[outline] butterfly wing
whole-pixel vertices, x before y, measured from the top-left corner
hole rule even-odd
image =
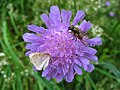
[[[48,65],[49,64],[49,60],[46,60],[45,64],[44,65],[43,70],[45,70],[45,69]]]
[[[29,56],[31,63],[35,66],[37,70],[42,70],[42,67],[44,69],[48,66],[50,58],[50,55],[45,53],[31,53]]]

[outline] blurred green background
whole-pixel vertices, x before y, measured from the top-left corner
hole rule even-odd
[[[0,90],[120,90],[120,35],[120,1],[118,0],[109,0],[110,4],[110,6],[106,6],[106,0],[0,0]],[[91,73],[83,72],[83,75],[79,76],[80,75],[76,75],[73,82],[72,83],[68,83],[64,80],[58,84],[55,79],[48,81],[44,78],[41,77],[41,72],[38,72],[33,69],[33,65],[30,63],[29,58],[24,55],[26,51],[25,46],[26,43],[23,41],[22,36],[25,32],[29,32],[26,27],[29,24],[34,24],[40,26],[44,26],[45,28],[45,25],[41,19],[39,14],[45,13],[49,14],[49,8],[53,5],[57,5],[61,9],[72,10],[73,16],[74,16],[76,12],[76,11],[81,9],[85,11],[86,15],[85,19],[90,20],[93,25],[93,27],[90,31],[91,36],[96,37],[94,36],[99,36],[101,37],[103,42],[102,46],[96,48],[98,51],[97,55],[99,58],[99,62],[95,64],[95,70]],[[71,22],[73,19],[73,17],[72,18]]]

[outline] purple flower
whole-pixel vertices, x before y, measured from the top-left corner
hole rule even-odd
[[[49,15],[43,14],[41,16],[42,19],[45,23],[47,27],[45,30],[45,28],[33,25],[29,25],[27,26],[28,30],[35,32],[36,33],[25,33],[23,36],[23,38],[25,42],[29,42],[30,43],[26,45],[26,49],[29,51],[26,54],[28,57],[30,53],[36,52],[49,53],[51,57],[50,61],[46,69],[43,71],[42,76],[49,80],[52,78],[57,78],[55,79],[59,82],[62,81],[63,77],[68,82],[72,82],[73,79],[75,74],[82,75],[82,69],[83,69],[88,72],[92,72],[94,69],[94,65],[90,62],[93,61],[97,62],[98,59],[96,55],[95,55],[97,52],[98,51],[93,48],[90,46],[101,45],[102,43],[101,38],[99,37],[94,38],[90,39],[86,36],[83,37],[83,41],[89,44],[89,46],[84,45],[79,39],[75,40],[73,38],[74,36],[70,33],[68,32],[68,28],[70,25],[70,21],[72,14],[73,13],[69,10],[70,11],[62,10],[60,11],[58,7],[56,6],[51,6]],[[77,27],[81,29],[83,33],[87,33],[87,32],[92,26],[92,24],[88,21],[82,19],[86,16],[85,15],[84,11],[80,10],[76,13],[76,15],[73,21],[72,25],[77,25],[77,23],[83,20],[83,22]]]
[[[111,11],[110,10],[109,15],[112,17],[116,16],[115,15],[115,13]]]
[[[107,1],[105,2],[106,6],[110,6],[110,1]]]

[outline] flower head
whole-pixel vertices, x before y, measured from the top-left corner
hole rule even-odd
[[[110,6],[111,2],[110,4],[110,1],[106,1],[105,4],[106,6]]]
[[[116,16],[115,15],[115,13],[111,11],[110,10],[109,15],[112,17]]]
[[[77,40],[73,39],[74,35],[71,33],[69,33],[68,28],[71,24],[70,25],[70,21],[72,14],[73,13],[69,10],[70,11],[62,10],[60,11],[58,7],[56,6],[51,6],[49,15],[43,14],[41,16],[42,19],[45,23],[47,27],[46,29],[40,26],[30,25],[27,26],[28,30],[35,32],[36,33],[25,33],[23,36],[23,38],[25,42],[29,42],[30,43],[26,45],[26,49],[29,50],[26,54],[27,56],[32,53],[35,52],[49,53],[51,57],[50,61],[46,69],[43,71],[42,76],[49,80],[52,78],[57,78],[55,79],[59,82],[62,81],[63,78],[65,78],[67,82],[72,82],[73,79],[75,74],[82,75],[82,69],[83,69],[88,72],[89,72],[93,71],[94,67],[94,65],[90,62],[93,61],[97,62],[98,59],[95,55],[97,51],[90,46],[101,45],[102,43],[101,38],[99,37],[97,37],[90,39],[86,36],[83,37],[84,42],[85,42],[90,45],[84,45],[77,37]],[[83,33],[87,33],[87,32],[92,26],[92,24],[88,21],[82,19],[86,16],[85,15],[84,11],[80,10],[76,12],[72,25],[76,26],[78,22],[82,21],[82,22],[78,27]]]

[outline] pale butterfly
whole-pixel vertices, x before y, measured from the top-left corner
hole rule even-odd
[[[48,65],[49,64],[50,56],[48,53],[34,52],[35,53],[31,53],[29,56],[31,62],[35,67],[37,70],[43,70],[41,69],[45,70],[45,69]]]

